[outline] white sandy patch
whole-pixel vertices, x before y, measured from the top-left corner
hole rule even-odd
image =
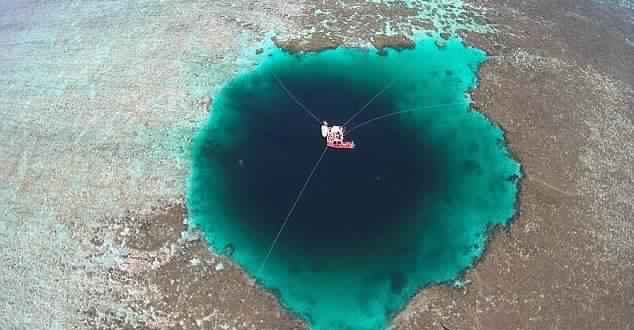
[[[183,196],[188,168],[187,152],[191,136],[208,114],[199,101],[200,95],[192,95],[190,69],[198,56],[207,59],[211,68],[225,62],[225,70],[214,70],[200,81],[199,91],[208,91],[226,79],[237,66],[227,59],[237,58],[242,47],[255,41],[261,31],[286,31],[287,17],[299,14],[301,8],[293,2],[266,1],[257,2],[179,1],[57,1],[3,5],[0,14],[0,119],[0,152],[3,164],[0,168],[0,261],[3,266],[0,272],[0,329],[70,329],[77,326],[85,311],[94,307],[107,325],[109,318],[125,319],[133,323],[140,316],[126,308],[125,301],[116,301],[117,283],[104,271],[125,262],[125,252],[115,248],[98,250],[89,240],[95,236],[108,236],[98,231],[106,218],[119,216],[129,209],[148,210],[160,200],[171,201]],[[131,262],[128,267],[134,268],[139,265]]]

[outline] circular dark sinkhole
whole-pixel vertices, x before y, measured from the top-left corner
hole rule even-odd
[[[230,256],[264,286],[274,291],[283,304],[308,321],[311,329],[383,329],[390,318],[422,287],[455,279],[482,254],[490,226],[508,223],[514,214],[520,167],[508,154],[501,129],[478,112],[472,111],[466,93],[475,86],[477,69],[485,59],[484,53],[453,39],[439,49],[432,39],[418,41],[416,48],[379,54],[367,50],[343,48],[295,56],[274,48],[256,68],[231,80],[215,98],[209,121],[194,140],[192,175],[189,182],[188,202],[193,224],[202,230],[215,251],[231,251]],[[327,149],[319,127],[323,119],[331,125],[345,125],[347,140],[354,140],[356,147],[351,150]]]

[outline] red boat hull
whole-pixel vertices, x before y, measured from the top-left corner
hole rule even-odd
[[[355,144],[353,142],[347,141],[345,142],[331,142],[327,143],[327,146],[331,148],[338,149],[353,149],[355,148]]]

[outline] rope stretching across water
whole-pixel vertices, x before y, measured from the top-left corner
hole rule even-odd
[[[432,106],[412,108],[400,111],[390,113],[375,117],[360,123],[354,126],[347,131],[348,135],[349,134],[356,129],[364,126],[376,121],[394,116],[405,113],[414,112],[419,110],[435,108],[443,107],[447,106],[462,105],[469,104],[464,102],[460,102],[458,103],[440,104]]]
[[[309,175],[305,181],[296,198],[288,212],[282,224],[270,246],[262,262],[255,273],[255,278],[260,273],[266,264],[273,250],[290,219],[296,207],[304,192],[321,162],[328,149],[327,145],[321,153],[319,159],[315,162]],[[247,292],[246,297],[249,295],[251,287],[250,286]],[[242,314],[242,304],[240,310],[240,314]]]
[[[304,183],[295,200],[288,212],[282,225],[279,230],[270,247],[261,265],[258,269],[256,273],[257,274],[262,270],[268,259],[278,240],[286,226],[299,201],[312,178],[314,174],[321,162],[324,156],[327,151],[328,147],[325,147],[316,163],[314,165],[309,175]]]
[[[391,82],[387,84],[376,94],[359,110],[350,117],[342,126],[345,126],[350,122],[358,115],[362,112],[379,96],[383,93],[390,87],[398,80],[398,76],[391,81]]]
[[[321,124],[321,120],[311,111],[300,101],[294,96],[277,76],[274,72],[271,72],[273,76],[278,83],[281,87],[293,101],[297,104],[309,115],[318,123]]]

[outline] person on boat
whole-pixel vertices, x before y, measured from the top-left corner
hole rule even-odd
[[[329,132],[329,130],[328,123],[325,121],[323,121],[321,127],[321,131],[322,137],[326,138]]]

